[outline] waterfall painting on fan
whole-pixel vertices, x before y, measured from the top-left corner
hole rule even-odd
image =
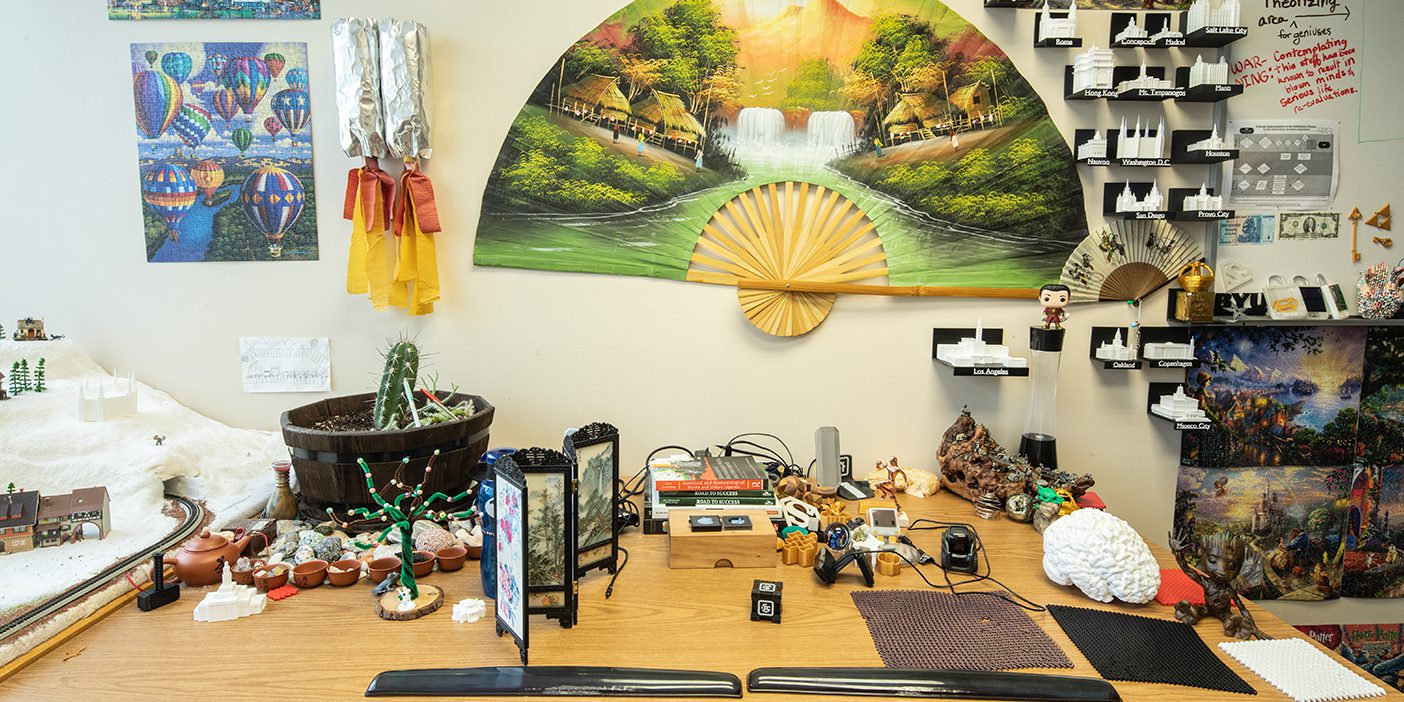
[[[640,276],[734,285],[741,279],[1027,289],[1057,278],[1074,247],[1087,235],[1082,189],[1071,151],[1049,116],[1042,99],[999,47],[941,0],[773,0],[635,0],[571,45],[540,80],[510,127],[486,187],[473,258],[478,265]],[[775,182],[801,186],[763,191]]]

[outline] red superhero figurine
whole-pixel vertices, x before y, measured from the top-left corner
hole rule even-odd
[[[1046,284],[1040,289],[1039,300],[1043,307],[1043,329],[1063,329],[1062,324],[1069,316],[1065,309],[1070,302],[1070,290],[1067,285],[1059,284]]]

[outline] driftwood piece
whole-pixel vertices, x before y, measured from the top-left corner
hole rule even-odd
[[[377,615],[383,619],[398,621],[406,621],[416,619],[429,614],[437,610],[443,605],[445,597],[443,590],[432,585],[418,584],[419,597],[413,600],[414,608],[403,611],[399,610],[398,588],[385,593],[377,599],[376,608]]]
[[[938,453],[942,485],[955,494],[972,501],[987,492],[992,493],[1003,503],[1009,496],[1019,493],[1032,493],[1037,474],[1023,457],[1010,454],[989,436],[988,430],[973,419],[968,410],[963,410],[961,414],[945,433]]]

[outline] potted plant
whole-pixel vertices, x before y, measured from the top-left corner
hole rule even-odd
[[[306,514],[323,513],[328,507],[340,512],[375,503],[358,460],[365,459],[373,484],[420,484],[430,492],[458,493],[469,487],[469,473],[487,447],[494,407],[481,396],[418,386],[420,354],[414,342],[401,339],[384,352],[384,367],[377,392],[330,398],[289,410],[281,415],[281,430],[290,452]],[[439,453],[432,472],[424,471],[431,457]]]

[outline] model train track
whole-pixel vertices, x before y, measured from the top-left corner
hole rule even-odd
[[[165,551],[185,541],[204,522],[206,514],[204,508],[199,503],[180,496],[167,495],[167,497],[180,505],[186,513],[186,518],[177,529],[153,544],[114,564],[92,577],[46,600],[10,621],[0,624],[0,642],[5,641],[29,625],[59,611],[82,598],[106,586],[127,571],[150,558],[157,551]]]

